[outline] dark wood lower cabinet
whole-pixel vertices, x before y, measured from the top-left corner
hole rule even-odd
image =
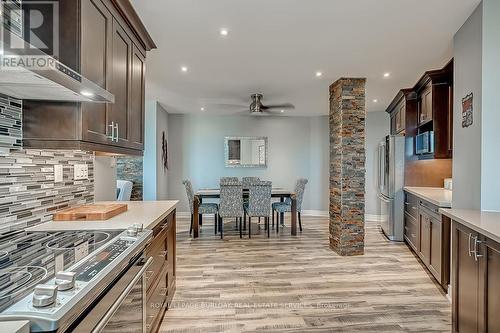
[[[147,257],[153,257],[153,262],[146,274],[146,327],[148,332],[157,332],[161,324],[163,317],[171,302],[175,292],[176,285],[175,281],[176,277],[176,213],[174,211],[161,222],[153,229],[153,239],[148,245],[145,252]]]
[[[451,223],[450,219],[439,214],[439,208],[426,201],[421,200],[406,192],[405,217],[405,240],[412,250],[414,251],[444,290],[447,290],[450,279],[450,227]]]
[[[472,332],[500,332],[500,244],[454,221],[452,230],[452,268],[453,272],[452,291],[452,304],[453,332],[467,333]]]

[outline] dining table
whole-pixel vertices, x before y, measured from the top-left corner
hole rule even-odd
[[[193,219],[193,238],[199,238],[199,206],[203,201],[205,199],[220,199],[220,188],[212,188],[210,189],[199,189],[195,194],[194,200]],[[296,237],[297,233],[297,207],[296,194],[292,191],[287,190],[283,188],[273,188],[271,194],[271,198],[279,198],[282,203],[286,198],[290,198],[291,202],[291,235]],[[249,190],[244,188],[242,194],[244,199],[249,196]],[[277,220],[276,223],[280,223]]]

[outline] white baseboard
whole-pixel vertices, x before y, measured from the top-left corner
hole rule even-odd
[[[365,214],[365,220],[368,221],[376,222],[380,222],[382,221],[382,217],[381,215],[369,214]]]
[[[302,210],[301,214],[304,216],[308,216],[323,217],[329,217],[329,213],[328,211],[314,210]]]

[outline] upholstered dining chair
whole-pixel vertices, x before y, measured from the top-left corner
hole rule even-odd
[[[274,225],[274,212],[276,212],[277,216],[276,231],[279,232],[279,224],[284,225],[284,212],[291,212],[291,206],[292,202],[290,198],[286,198],[285,202],[276,202],[272,204],[273,217],[272,217]],[[296,183],[295,189],[295,193],[296,197],[298,218],[300,231],[302,232],[301,215],[301,211],[304,193],[306,184],[308,183],[308,179],[298,179]],[[281,221],[279,220],[281,216]]]
[[[249,189],[251,184],[254,182],[259,182],[260,180],[260,178],[258,177],[242,177],[242,185],[244,189]]]
[[[266,229],[269,237],[270,233],[270,227],[269,223],[271,211],[270,212],[271,206],[272,183],[268,181],[253,181],[249,188],[249,197],[248,202],[244,206],[246,215],[249,217],[248,228],[248,234],[251,239],[251,221],[252,217],[257,217],[259,218],[264,217],[265,221],[265,231]]]
[[[225,183],[232,183],[239,182],[239,181],[238,177],[221,177],[220,180],[220,184]]]
[[[215,203],[201,203],[198,208],[199,218],[199,225],[202,226],[202,214],[214,214],[214,233],[217,234],[218,216],[218,205]],[[183,183],[186,189],[191,215],[190,235],[192,233],[194,216],[194,196],[195,196],[192,185],[190,180],[184,180]]]
[[[242,229],[241,223],[242,217],[244,213],[243,204],[243,197],[242,184],[239,182],[223,182],[221,179],[220,188],[219,218],[219,228],[221,239],[223,238],[224,222],[224,218],[234,218],[239,219],[239,223],[240,239],[242,236]]]

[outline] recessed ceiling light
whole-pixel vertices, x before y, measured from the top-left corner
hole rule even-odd
[[[388,72],[387,72],[382,75],[386,78],[390,77],[391,74]]]
[[[182,66],[181,69],[182,72],[187,72],[188,71],[188,67],[184,66]]]
[[[90,92],[91,91],[82,90],[81,92],[81,96],[82,95],[86,97],[90,97],[94,96],[94,93]]]
[[[378,102],[378,99],[373,99],[373,102],[376,103]]]
[[[282,110],[279,112],[283,113],[286,111]]]
[[[316,72],[316,77],[320,77],[324,74],[320,71]]]
[[[205,108],[203,107],[202,106],[200,110],[202,111],[205,111]]]
[[[219,30],[221,36],[228,36],[229,32],[228,29],[224,28],[221,28],[220,31]]]

